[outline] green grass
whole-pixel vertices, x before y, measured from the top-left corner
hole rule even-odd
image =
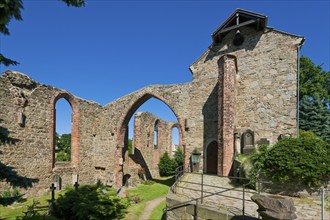
[[[128,213],[125,217],[126,220],[137,219],[143,213],[146,203],[157,198],[165,196],[168,192],[169,188],[174,182],[174,178],[171,177],[155,179],[153,185],[145,185],[141,184],[134,188],[128,190],[128,195],[135,195],[141,198],[142,200],[141,202],[130,206],[128,209]],[[50,193],[44,195],[39,197],[31,198],[23,202],[19,203],[15,203],[9,206],[0,205],[0,220],[4,219],[9,220],[15,220],[19,216],[23,216],[25,211],[27,210],[27,206],[32,204],[34,199],[35,200],[41,203],[37,207],[40,214],[45,214],[48,210],[48,200],[51,198]],[[165,206],[165,201],[158,206],[154,210],[152,214],[152,219],[161,219],[162,215],[162,210]],[[52,220],[56,220],[56,217],[46,217],[41,219]],[[62,192],[55,194],[56,198],[61,194],[65,194],[66,190],[63,190]]]
[[[48,200],[51,198],[50,193],[48,193],[44,195],[39,197],[31,198],[23,202],[17,202],[9,206],[6,206],[0,205],[0,219],[13,220],[14,220],[19,216],[23,216],[25,211],[27,210],[27,206],[32,204],[34,199],[35,200],[40,202],[41,203],[37,205],[39,214],[45,214],[48,210]],[[57,218],[51,217],[47,217],[43,219],[53,220]],[[66,192],[64,191],[60,192],[62,193],[56,193],[55,197],[57,198],[59,194],[62,194]]]
[[[134,219],[138,219],[142,214],[146,206],[146,203],[157,198],[167,195],[169,188],[174,182],[174,178],[172,177],[168,177],[164,178],[154,179],[155,183],[151,185],[146,185],[140,184],[136,187],[128,190],[128,195],[136,195],[142,199],[143,200],[139,203],[132,205],[128,208],[128,212],[125,217],[126,220]],[[161,219],[162,213],[161,214],[158,218],[156,215],[156,219],[160,219]]]
[[[154,210],[153,210],[149,219],[150,220],[162,220],[163,218],[163,210],[166,206],[166,201],[161,202]]]

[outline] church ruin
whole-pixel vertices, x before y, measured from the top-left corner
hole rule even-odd
[[[184,153],[184,166],[188,168],[193,150],[201,151],[201,162],[198,170],[208,173],[227,176],[232,174],[233,166],[233,158],[235,154],[248,153],[261,143],[275,144],[280,136],[287,135],[296,136],[297,132],[298,52],[303,41],[303,37],[283,32],[267,26],[267,16],[238,9],[212,34],[212,43],[208,48],[190,67],[193,78],[192,82],[170,85],[151,85],[116,100],[104,106],[77,97],[66,91],[36,82],[26,75],[13,71],[5,71],[0,77],[0,163],[12,174],[12,185],[29,188],[28,194],[40,194],[46,192],[54,179],[60,177],[63,185],[72,185],[72,181],[78,180],[80,184],[91,184],[99,180],[119,188],[130,178],[137,178],[141,169],[150,177],[157,176],[159,158],[166,151],[170,151],[169,134],[174,125],[179,130],[180,146]],[[57,100],[65,98],[72,107],[71,162],[55,162],[55,107]],[[142,113],[135,118],[135,126],[140,131],[135,133],[133,154],[128,153],[127,144],[127,127],[130,119],[138,108],[150,98],[155,98],[163,102],[171,109],[177,118],[178,122],[165,122],[150,114]],[[153,133],[157,124],[159,143],[156,148],[153,143]],[[8,186],[8,182],[0,182],[0,190]],[[148,138],[152,138],[151,146],[148,145]]]

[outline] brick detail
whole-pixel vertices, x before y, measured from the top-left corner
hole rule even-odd
[[[232,165],[232,161],[234,153],[234,133],[235,97],[235,89],[236,67],[236,57],[232,55],[225,55],[220,58],[218,62],[219,70],[219,76],[218,81],[219,85],[218,108],[219,109],[218,116],[218,139],[219,144],[218,153],[218,175],[228,176]]]

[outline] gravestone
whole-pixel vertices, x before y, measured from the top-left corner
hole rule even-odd
[[[262,145],[270,145],[270,141],[266,138],[262,138],[260,139],[258,144],[260,145],[264,144]]]
[[[56,187],[56,189],[61,190],[62,185],[62,181],[60,176],[59,175],[55,175],[53,179],[54,187]]]
[[[251,130],[249,129],[245,131],[242,136],[242,148],[241,152],[244,154],[248,154],[252,152],[255,148],[254,147],[254,132]]]

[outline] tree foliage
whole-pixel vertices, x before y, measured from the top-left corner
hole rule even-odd
[[[183,152],[179,147],[175,152],[173,157],[177,164],[177,166],[182,166],[183,164],[184,157],[183,156]]]
[[[56,161],[70,161],[71,157],[71,134],[64,134],[62,135],[57,137],[57,142],[56,144],[58,152],[56,155]]]
[[[13,18],[17,20],[23,20],[21,13],[21,10],[24,8],[22,0],[0,0],[0,33],[4,34],[5,35],[10,35],[10,30],[9,32],[8,25],[9,23]],[[6,57],[2,54],[0,52],[0,65],[2,64],[6,66],[12,65],[16,65],[20,64],[18,62]],[[60,0],[64,2],[69,6],[77,7],[81,7],[85,5],[85,1],[83,0]]]
[[[308,130],[313,132],[318,136],[330,143],[330,110],[321,100],[317,94],[314,99],[311,98],[307,96],[304,96],[300,102],[300,104],[299,109],[300,107],[299,115],[300,121],[299,123],[300,129],[304,130]]]
[[[175,159],[171,159],[168,154],[168,152],[165,152],[161,158],[158,165],[160,174],[162,176],[170,176],[175,174],[175,170],[178,166],[178,165]]]
[[[328,105],[329,105],[330,97],[330,71],[327,71],[323,70],[321,65],[315,65],[309,58],[302,56],[300,59],[300,86],[299,84],[300,99],[301,99],[305,96],[310,97],[315,100],[317,96],[318,96],[320,100]]]

